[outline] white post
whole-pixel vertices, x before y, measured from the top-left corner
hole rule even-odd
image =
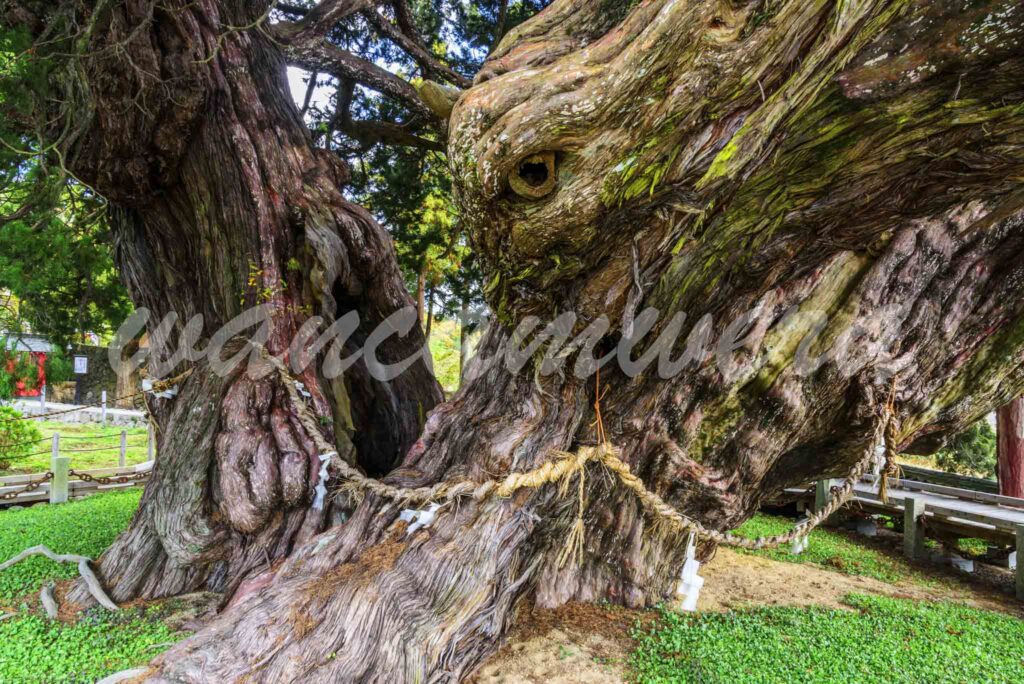
[[[69,493],[69,483],[70,457],[63,457],[59,455],[59,433],[53,434],[52,448],[51,469],[53,473],[53,478],[50,484],[50,504],[56,504],[67,502]]]
[[[107,420],[107,393],[104,389],[101,393],[101,401],[102,405],[101,412],[101,423],[105,428]]]
[[[911,559],[920,559],[924,557],[925,547],[924,543],[925,539],[924,530],[921,525],[925,511],[925,502],[921,499],[908,495],[904,500],[904,555]]]
[[[45,384],[41,387],[40,396],[39,394],[40,402],[40,408],[45,410],[46,402],[46,386]]]
[[[127,439],[127,431],[122,430],[120,436],[120,444],[119,463],[119,467],[124,468],[126,465]]]
[[[147,460],[151,462],[154,458],[154,433],[153,428],[151,422],[148,426],[147,439]]]

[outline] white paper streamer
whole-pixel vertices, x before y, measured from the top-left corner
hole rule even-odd
[[[700,591],[704,584],[705,579],[697,574],[701,564],[695,558],[696,546],[696,535],[692,532],[688,538],[686,552],[686,560],[683,567],[677,592],[682,598],[681,611],[692,612],[696,610]]]
[[[337,456],[337,452],[330,452],[325,454],[320,454],[321,464],[318,476],[318,483],[315,489],[315,498],[313,504],[313,508],[318,511],[322,510],[327,493],[326,483],[329,477],[328,467],[333,456]]]
[[[440,504],[432,503],[424,510],[405,509],[400,514],[400,519],[410,524],[407,531],[407,537],[418,530],[429,527],[435,520],[437,511],[441,508]]]
[[[147,393],[157,398],[161,398],[168,399],[172,398],[178,394],[178,390],[177,386],[173,386],[165,390],[157,392],[153,390],[154,384],[152,380],[146,379],[142,379],[142,390]]]
[[[792,541],[790,549],[791,554],[798,555],[807,550],[809,543],[808,537],[806,534],[797,537]],[[804,526],[809,522],[809,518],[806,516],[796,523],[796,527],[799,528]]]

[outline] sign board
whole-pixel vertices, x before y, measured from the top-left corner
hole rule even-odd
[[[74,370],[75,374],[87,374],[88,370],[88,357],[84,356],[74,356]]]

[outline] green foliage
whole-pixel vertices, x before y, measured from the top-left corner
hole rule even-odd
[[[454,220],[449,172],[444,155],[427,147],[437,146],[437,134],[424,125],[423,119],[400,103],[363,88],[352,88],[320,74],[313,85],[333,95],[314,98],[318,101],[303,112],[317,143],[347,159],[354,173],[350,190],[355,201],[369,208],[393,236],[409,292],[416,292],[423,276],[425,295],[436,311],[451,316],[462,309],[482,302],[479,271],[470,255],[461,227]],[[549,0],[415,0],[408,3],[416,32],[437,59],[465,77],[472,77],[502,36],[549,4]],[[409,81],[424,77],[420,66],[391,42],[344,21],[331,34],[330,41],[366,60],[384,66]],[[420,148],[390,145],[371,134],[360,135],[360,122],[377,121],[402,127],[422,140]],[[380,8],[388,16],[393,11],[385,5]],[[288,8],[280,11],[290,17]]]
[[[0,659],[0,682],[37,682],[41,683],[94,682],[112,673],[146,663],[183,635],[173,632],[159,621],[160,613],[154,610],[132,609],[111,613],[97,608],[74,623],[68,624],[25,613],[0,623],[0,642],[3,655]]]
[[[20,419],[22,414],[12,407],[0,405],[0,470],[7,470],[11,465],[38,449],[43,438],[34,421]]]
[[[888,556],[880,551],[856,543],[836,532],[818,527],[810,533],[808,549],[797,555],[790,553],[788,546],[754,552],[737,549],[742,553],[750,553],[767,557],[775,560],[794,563],[810,563],[851,575],[861,575],[889,582],[894,582],[916,576],[914,571],[901,559]],[[781,517],[758,514],[737,529],[735,533],[748,538],[765,537],[783,533],[792,527],[794,521]]]
[[[476,304],[482,301],[480,286],[481,276],[456,218],[456,211],[451,198],[451,179],[443,157],[421,150],[376,147],[370,154],[364,171],[356,174],[353,187],[357,200],[372,211],[394,238],[398,259],[410,293],[416,293],[422,275],[425,295],[434,312],[453,316],[463,304]]]
[[[961,538],[957,540],[957,547],[960,552],[968,556],[980,557],[987,554],[990,544],[988,541],[977,538]]]
[[[944,470],[961,474],[995,478],[997,463],[997,436],[987,419],[981,419],[973,424],[966,430],[955,437],[942,449],[936,453],[935,460],[938,467]]]
[[[451,393],[457,390],[460,384],[460,327],[457,321],[451,320],[438,320],[433,325],[429,345],[433,362],[434,374],[441,386],[446,392]]]
[[[107,333],[130,312],[127,294],[114,272],[104,200],[69,176],[62,166],[54,144],[46,144],[46,129],[59,128],[61,123],[52,119],[55,94],[49,91],[55,62],[44,58],[32,45],[26,30],[0,28],[0,99],[6,114],[0,121],[0,228],[0,291],[14,296],[4,303],[5,315],[0,317],[0,330],[21,332],[29,328],[62,346],[85,332]],[[74,88],[70,66],[60,82]],[[62,101],[68,112],[78,111],[71,100]],[[12,328],[10,317],[17,321]]]
[[[19,316],[32,331],[43,335],[60,347],[88,332],[110,334],[131,311],[127,295],[114,270],[104,203],[101,199],[69,181],[54,199],[32,195],[33,208],[24,219],[7,222],[0,227],[0,289],[5,289],[17,296]],[[17,168],[16,173],[36,174],[38,169]],[[4,213],[13,209],[12,205],[0,202]]]
[[[51,351],[47,353],[45,364],[45,370],[46,380],[48,384],[54,384],[66,382],[72,379],[73,375],[73,363],[60,348],[54,347]]]
[[[645,684],[696,682],[894,682],[920,683],[1021,681],[1024,675],[1019,646],[1024,638],[1024,623],[1015,617],[948,603],[930,603],[876,596],[850,595],[845,600],[855,611],[772,607],[740,612],[683,615],[664,611],[661,622],[648,632],[637,630],[638,647],[629,660],[636,681]]]
[[[458,0],[434,0],[430,2],[420,2],[421,6],[432,6],[433,11],[452,18],[453,42],[459,47],[451,61],[469,71],[476,72],[484,56],[497,46],[501,38],[513,28],[535,14],[549,4],[549,0],[476,0],[469,2]],[[634,0],[606,0],[607,4],[626,5],[635,4]],[[503,17],[501,12],[502,4],[507,6]]]
[[[0,511],[0,558],[5,560],[34,545],[44,544],[57,553],[72,553],[97,558],[127,526],[138,505],[141,494],[140,488],[101,494],[55,506],[37,506],[14,511]],[[31,557],[0,573],[0,605],[11,605],[12,601],[38,589],[45,580],[70,578],[77,575],[77,568],[68,564],[57,564],[43,557]]]

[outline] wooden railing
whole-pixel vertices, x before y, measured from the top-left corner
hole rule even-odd
[[[1024,499],[1002,496],[994,492],[950,486],[933,480],[974,484],[988,481],[918,468],[903,467],[904,479],[890,480],[888,498],[884,502],[879,495],[876,475],[867,475],[856,485],[851,505],[865,511],[903,517],[904,554],[915,560],[925,555],[924,539],[927,534],[978,538],[1015,547],[1018,561],[1016,568],[1016,589],[1018,598],[1024,600],[1024,552]],[[839,481],[823,480],[814,487],[794,487],[786,490],[785,500],[798,501],[800,506],[813,506],[816,510],[826,498],[830,488]],[[932,481],[919,481],[922,474]],[[932,474],[948,476],[936,479]]]
[[[77,471],[70,468],[70,459],[64,456],[54,460],[53,469],[49,472],[0,477],[0,507],[45,502],[55,504],[101,491],[144,485],[151,475],[153,462],[149,461],[138,465]]]
[[[996,480],[973,477],[915,466],[901,464],[900,467],[906,479],[918,482],[940,485],[959,489],[998,494],[998,484]]]

